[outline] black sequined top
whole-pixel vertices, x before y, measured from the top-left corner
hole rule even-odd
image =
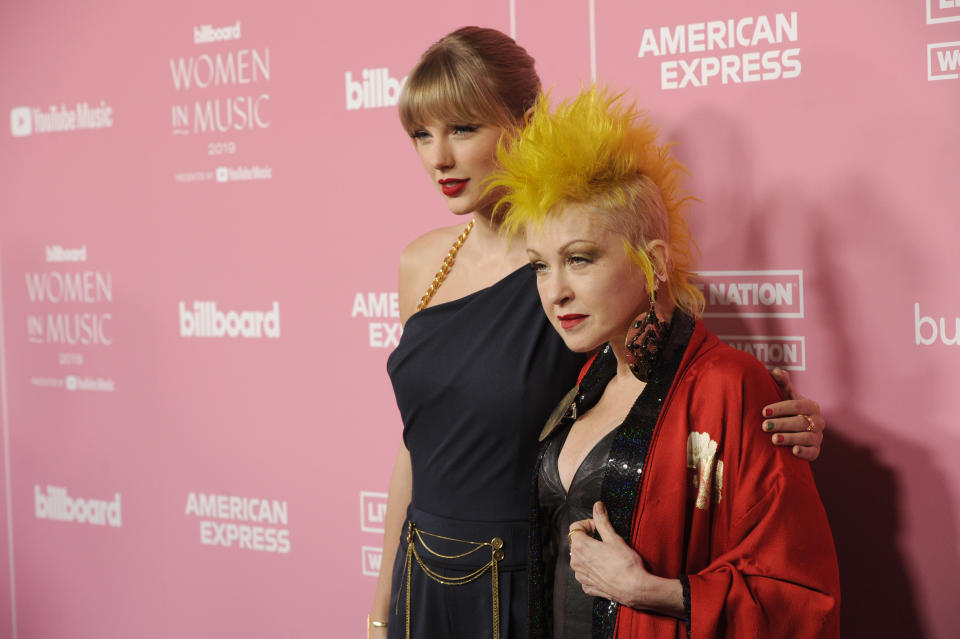
[[[590,636],[593,597],[586,595],[570,567],[568,531],[571,523],[591,517],[593,504],[600,499],[603,471],[615,433],[611,431],[592,448],[576,471],[567,490],[562,485],[559,474],[558,458],[572,426],[572,422],[567,424],[548,442],[539,470],[539,502],[546,525],[543,554],[545,562],[553,565],[552,578],[553,615],[551,635],[555,639],[576,639]]]
[[[607,455],[600,470],[601,476],[599,498],[605,504],[612,526],[623,539],[630,539],[633,509],[642,486],[643,470],[653,433],[663,405],[693,331],[695,321],[677,309],[667,336],[663,355],[646,386],[633,405],[624,422],[612,432]],[[558,523],[540,501],[540,489],[538,485],[534,491],[533,530],[531,536],[530,596],[531,600],[530,638],[535,639],[552,636],[553,619],[565,617],[564,624],[568,629],[564,636],[572,637],[568,628],[581,626],[582,620],[569,618],[582,614],[582,602],[575,602],[572,610],[563,609],[568,600],[548,596],[554,589],[555,573],[569,575],[569,553],[551,555],[552,537],[567,533],[568,526],[552,532],[549,527]],[[572,425],[578,414],[582,414],[598,402],[607,384],[616,372],[616,359],[608,345],[598,355],[585,375],[573,400],[574,409],[564,417],[542,447],[537,464],[537,478],[543,477],[543,468],[548,452]],[[617,603],[598,597],[591,599],[588,632],[579,636],[607,639],[613,637],[618,609]],[[685,609],[689,599],[685,595]]]

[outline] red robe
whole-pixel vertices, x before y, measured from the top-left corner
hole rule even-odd
[[[753,357],[723,344],[698,321],[655,427],[633,516],[630,544],[641,555],[651,573],[664,577],[689,576],[692,639],[746,637],[837,637],[839,632],[839,575],[832,535],[808,463],[793,456],[788,448],[775,447],[761,427],[763,406],[781,400],[780,391],[764,367]],[[687,637],[683,621],[619,606],[615,634],[619,638]]]

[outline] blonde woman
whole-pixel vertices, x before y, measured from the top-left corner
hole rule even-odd
[[[533,59],[509,37],[492,29],[468,27],[449,34],[427,50],[409,76],[398,105],[401,121],[425,170],[452,213],[463,221],[426,233],[406,248],[401,257],[399,291],[403,338],[387,363],[403,422],[403,437],[390,484],[382,566],[368,626],[371,637],[521,637],[526,635],[530,480],[537,449],[537,428],[575,378],[585,358],[568,350],[541,314],[535,283],[522,244],[503,238],[493,212],[498,194],[486,192],[486,180],[496,168],[496,147],[504,131],[520,127],[541,90]],[[774,431],[800,456],[814,458],[819,453],[823,420],[814,401],[796,398],[769,406]]]
[[[785,450],[771,447],[761,430],[761,408],[779,398],[779,390],[759,361],[722,343],[697,318],[703,306],[702,292],[692,284],[692,243],[682,212],[687,199],[679,188],[683,170],[635,108],[592,88],[553,111],[541,100],[525,129],[504,145],[493,184],[504,188],[505,230],[522,234],[545,314],[571,351],[598,354],[541,435],[545,440],[538,460],[531,595],[545,605],[533,608],[532,636],[650,638],[779,637],[836,637],[838,633],[839,577],[831,533],[808,465]]]

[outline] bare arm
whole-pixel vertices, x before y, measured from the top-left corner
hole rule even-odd
[[[374,621],[384,622],[389,619],[392,576],[397,549],[406,519],[407,508],[412,498],[412,466],[408,449],[401,443],[395,462],[389,488],[384,532],[383,555],[370,617]],[[424,255],[434,256],[432,241],[433,233],[428,233],[412,243],[403,251],[400,258],[398,291],[400,320],[403,326],[415,311],[419,300],[417,291],[426,290],[426,284],[420,285],[429,276]],[[383,639],[387,636],[386,627],[371,627],[369,634],[369,639]]]
[[[406,511],[411,499],[412,489],[412,473],[409,451],[402,444],[397,455],[389,487],[384,533],[383,553],[379,575],[371,612],[371,619],[375,621],[387,621],[389,614],[390,597],[393,567],[400,536],[406,520]],[[386,637],[386,628],[371,628],[370,638]]]

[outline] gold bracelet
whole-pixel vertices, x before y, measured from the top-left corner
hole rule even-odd
[[[369,639],[370,635],[371,627],[384,628],[388,626],[388,622],[384,621],[378,621],[372,620],[371,615],[367,614],[367,639]]]

